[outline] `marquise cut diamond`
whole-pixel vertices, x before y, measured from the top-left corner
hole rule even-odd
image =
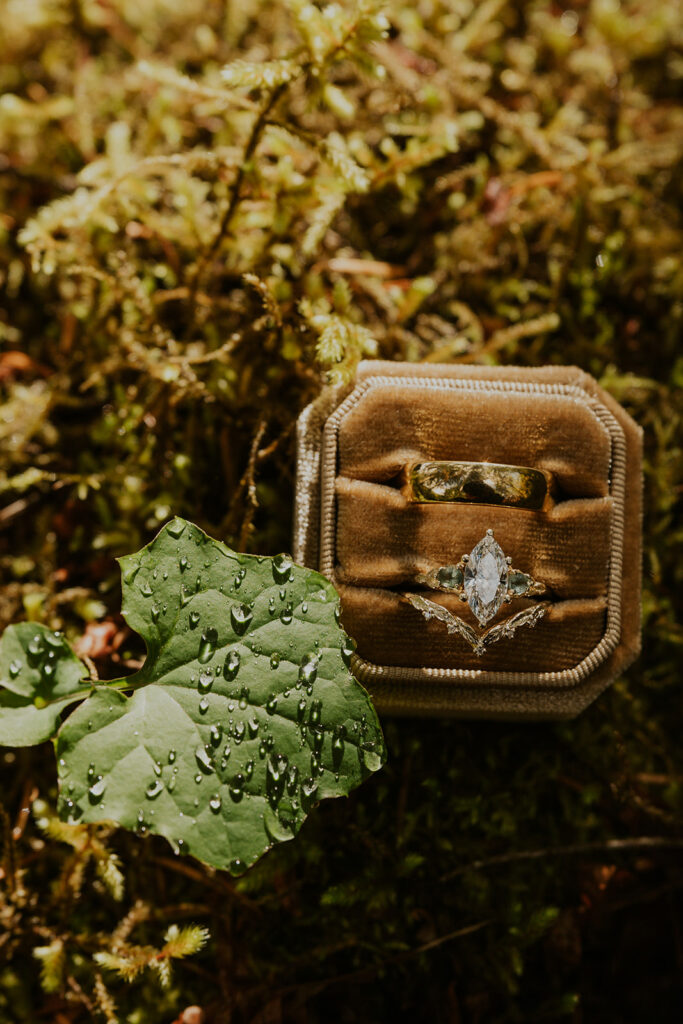
[[[493,618],[500,608],[507,592],[508,566],[505,555],[493,536],[489,531],[486,536],[474,546],[470,554],[465,568],[464,579],[464,591],[470,607],[482,626]]]

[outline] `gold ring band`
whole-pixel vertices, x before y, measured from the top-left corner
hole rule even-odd
[[[455,502],[466,502],[493,505],[500,505],[529,510],[542,510],[549,506],[553,481],[552,475],[541,470],[525,467],[482,462],[438,461],[426,461],[406,466],[406,483],[404,491],[409,500],[420,503]]]

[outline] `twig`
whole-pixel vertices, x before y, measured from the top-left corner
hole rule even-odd
[[[404,961],[429,951],[456,939],[478,932],[490,924],[489,919],[455,930],[412,949],[400,952],[383,960],[378,964],[340,975],[312,982],[303,986],[299,985],[292,985],[280,990],[279,994],[285,994],[289,992],[300,992],[302,987],[317,992],[332,985],[345,984],[372,977],[379,969],[383,969],[388,965]]]
[[[528,860],[536,860],[560,856],[579,855],[589,853],[622,852],[672,848],[677,849],[683,848],[683,838],[659,837],[650,837],[646,836],[626,839],[614,839],[521,851],[517,851],[489,858],[471,862],[443,875],[439,881],[443,882],[471,870],[480,870],[493,866]]]
[[[261,420],[252,442],[248,463],[243,479],[240,483],[240,489],[246,487],[248,502],[247,508],[242,523],[239,540],[239,550],[244,550],[249,536],[255,512],[258,506],[255,483],[255,469],[259,446],[267,426],[267,420]]]
[[[32,805],[39,795],[39,790],[34,784],[32,779],[28,778],[25,782],[20,806],[12,832],[12,840],[16,843],[21,839],[31,812]]]
[[[235,174],[230,197],[217,231],[213,239],[200,258],[196,269],[190,290],[190,308],[194,309],[198,290],[204,270],[215,254],[229,228],[241,198],[241,190],[246,170],[260,139],[269,114],[273,107],[284,91],[287,83],[283,83],[271,92],[254,121],[251,132]]]

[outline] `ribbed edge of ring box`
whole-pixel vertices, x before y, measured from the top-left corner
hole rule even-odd
[[[459,395],[474,394],[484,403],[490,395],[542,395],[576,403],[592,415],[609,437],[611,455],[608,486],[612,504],[604,632],[591,650],[572,667],[559,671],[515,672],[475,668],[385,665],[354,657],[353,672],[369,690],[381,712],[406,715],[541,719],[572,717],[589,704],[636,657],[640,646],[640,597],[642,510],[641,430],[628,415],[589,375],[574,367],[461,367],[372,361],[361,363],[355,382],[347,387],[326,389],[301,415],[298,423],[294,550],[295,560],[318,569],[336,584],[336,494],[339,434],[344,421],[372,390],[399,386],[408,393],[443,392],[457,400]]]

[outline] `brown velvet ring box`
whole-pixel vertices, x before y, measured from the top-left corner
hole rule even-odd
[[[371,693],[380,711],[398,714],[503,718],[568,718],[582,711],[637,655],[640,643],[641,512],[641,429],[589,375],[573,367],[519,368],[364,362],[352,386],[327,389],[299,418],[294,553],[296,560],[321,571],[335,583],[342,597],[342,625],[358,644],[352,670]],[[460,636],[449,634],[441,621],[427,621],[400,594],[416,589],[415,575],[437,565],[455,564],[490,528],[513,565],[548,585],[552,596],[547,614],[533,628],[523,627],[477,656]],[[407,465],[424,460],[451,460],[531,466],[554,474],[554,501],[541,511],[471,503],[413,503],[401,492],[401,475]],[[471,612],[454,594],[430,592],[429,597],[475,625]]]

